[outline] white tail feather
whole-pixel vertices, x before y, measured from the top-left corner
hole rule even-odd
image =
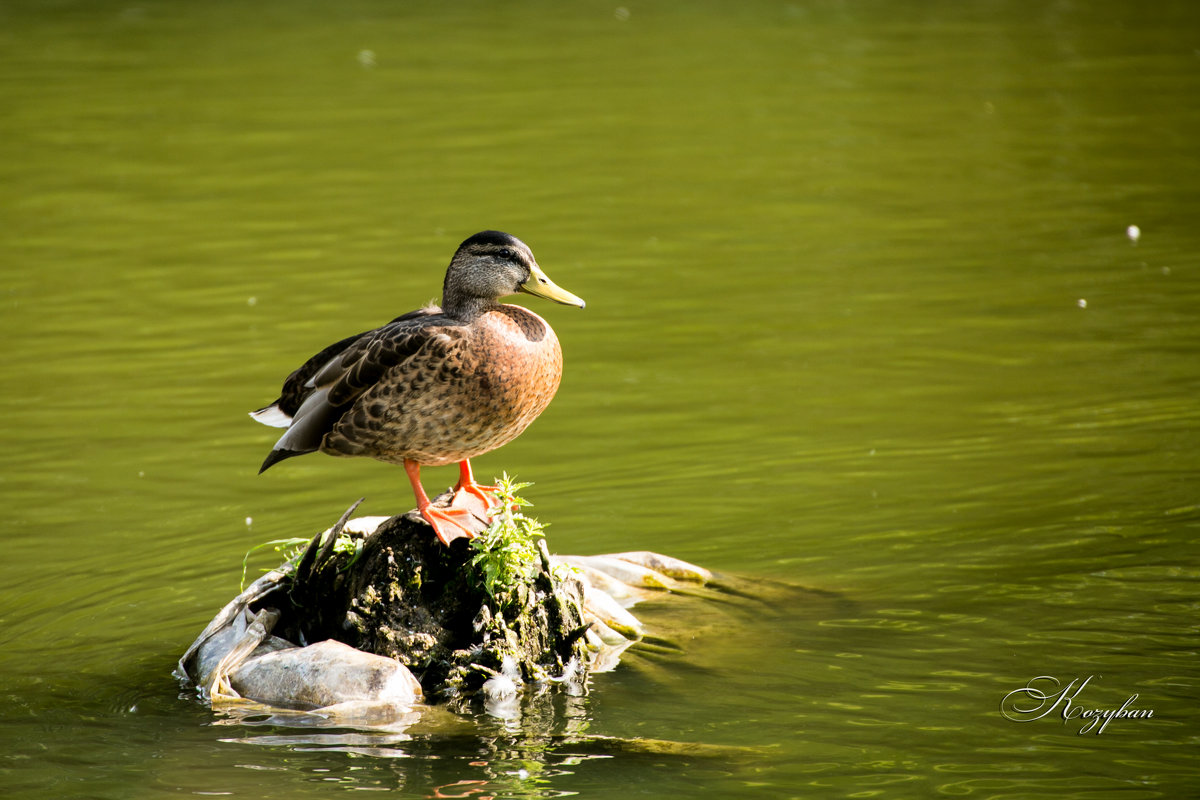
[[[281,410],[275,403],[271,405],[248,414],[257,421],[267,426],[281,428],[288,428],[292,423],[292,417]]]

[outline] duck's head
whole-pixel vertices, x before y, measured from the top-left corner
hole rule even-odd
[[[444,311],[453,316],[468,316],[492,304],[501,297],[522,292],[582,308],[586,305],[583,300],[553,283],[539,267],[529,247],[517,238],[499,231],[485,231],[471,236],[460,245],[450,264],[445,277],[442,305]]]

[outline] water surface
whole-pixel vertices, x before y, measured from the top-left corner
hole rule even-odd
[[[13,796],[115,798],[193,795],[306,798],[338,789],[392,789],[405,796],[987,797],[1181,797],[1199,784],[1196,641],[1200,464],[1200,148],[1200,14],[1191,3],[895,3],[489,4],[8,2],[0,8],[0,280],[3,527],[0,781]],[[641,613],[681,649],[637,647],[583,699],[538,697],[519,724],[433,714],[403,735],[307,735],[268,726],[222,725],[169,677],[174,659],[237,586],[243,552],[265,539],[316,532],[364,494],[363,514],[402,512],[413,504],[402,473],[379,463],[308,456],[256,477],[273,435],[247,418],[311,352],[435,298],[457,242],[482,228],[503,228],[528,241],[552,279],[588,300],[585,312],[529,300],[561,336],[567,373],[552,408],[519,440],[476,461],[477,472],[527,479],[555,552],[598,553],[652,547],[750,582],[763,601],[662,603]],[[1021,725],[1000,716],[1000,698],[1037,675],[1093,679],[1082,701],[1114,708],[1134,693],[1153,719],[1115,721],[1099,737],[1055,716]],[[455,479],[448,469],[425,471],[429,488]]]

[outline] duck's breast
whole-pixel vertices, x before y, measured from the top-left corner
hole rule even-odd
[[[492,447],[497,447],[518,435],[548,406],[559,386],[562,370],[562,355],[559,342],[552,328],[540,316],[519,306],[505,305],[480,317],[480,324],[472,326],[472,352],[478,356],[476,363],[467,370],[474,414],[478,419],[487,421],[500,441]]]

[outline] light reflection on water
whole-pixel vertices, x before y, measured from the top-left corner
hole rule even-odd
[[[326,785],[524,796],[689,792],[708,797],[801,795],[1172,796],[1198,780],[1185,745],[1196,722],[1197,350],[1196,97],[1192,4],[1155,9],[931,5],[922,14],[875,4],[665,8],[460,7],[177,7],[6,8],[0,107],[6,108],[0,163],[3,365],[4,643],[6,786],[29,795],[115,797],[205,792],[301,797]],[[592,553],[651,547],[747,580],[767,599],[665,603],[642,613],[680,649],[636,648],[580,702],[551,697],[515,731],[494,720],[435,718],[386,743],[343,731],[299,745],[283,727],[218,725],[167,677],[175,656],[235,589],[241,556],[251,544],[326,527],[351,500],[366,494],[365,514],[393,513],[412,503],[402,476],[382,464],[309,457],[255,479],[271,435],[245,418],[308,353],[433,298],[456,242],[488,226],[526,238],[554,280],[589,300],[585,313],[537,305],[562,338],[568,369],[556,403],[520,440],[478,461],[480,475],[507,471],[528,481],[555,551]],[[998,717],[998,699],[1035,675],[1096,676],[1095,704],[1138,693],[1157,715],[1084,738],[1056,721],[1017,726]],[[665,753],[658,741],[697,747]]]

